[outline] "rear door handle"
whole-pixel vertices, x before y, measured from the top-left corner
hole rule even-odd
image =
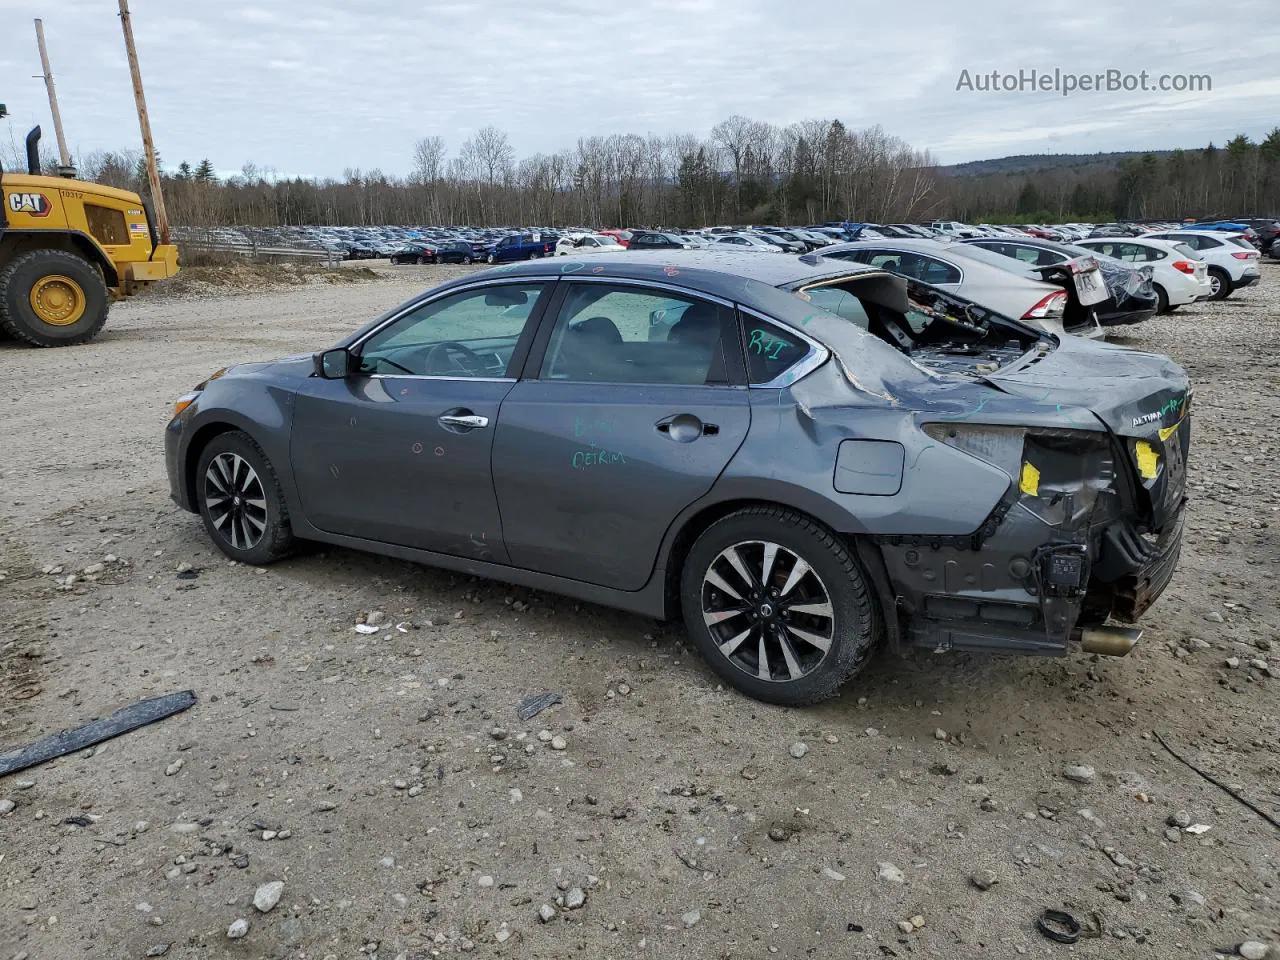
[[[702,436],[713,436],[719,433],[719,427],[713,424],[705,423],[696,416],[688,413],[684,413],[665,418],[655,425],[657,430],[668,438],[676,442],[687,443],[691,442]]]
[[[444,426],[467,429],[486,428],[490,422],[486,416],[458,413],[460,414],[446,414],[439,417],[438,422]]]

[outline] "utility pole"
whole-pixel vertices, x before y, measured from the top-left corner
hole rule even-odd
[[[145,100],[127,0],[119,0],[120,14],[138,114],[150,189],[160,244],[170,243],[169,225],[165,209],[155,151]]]
[[[36,18],[34,22],[42,68],[42,74],[46,87],[59,151],[60,165],[59,173],[65,176],[74,176],[74,170],[66,143],[56,93],[54,81],[47,52],[42,19]]]

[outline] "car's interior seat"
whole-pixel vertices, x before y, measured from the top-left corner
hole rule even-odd
[[[590,380],[602,378],[610,368],[618,362],[618,349],[623,345],[623,339],[619,330],[612,320],[603,316],[592,316],[580,322],[570,324],[565,332],[558,359],[553,375],[572,380]]]
[[[724,382],[727,378],[725,367],[724,352],[721,346],[722,328],[719,311],[715,306],[704,302],[696,302],[685,310],[682,316],[669,330],[667,336],[668,342],[683,344],[691,348],[689,359],[691,364],[705,371],[705,382],[712,383]]]

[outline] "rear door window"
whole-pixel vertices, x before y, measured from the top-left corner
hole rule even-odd
[[[539,373],[540,380],[656,384],[715,384],[728,382],[723,332],[732,331],[733,310],[718,304],[640,286],[576,283],[571,287],[559,311]]]

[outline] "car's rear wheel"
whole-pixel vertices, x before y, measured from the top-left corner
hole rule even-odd
[[[735,512],[710,526],[695,542],[684,563],[681,581],[681,599],[686,628],[714,671],[739,690],[761,701],[784,705],[804,705],[830,697],[863,666],[878,642],[881,627],[866,575],[846,544],[828,529],[803,515],[780,507],[754,507]]]
[[[232,431],[214,437],[199,455],[195,480],[197,506],[207,531],[217,546],[229,557],[243,563],[258,565],[272,562],[288,554],[292,549],[293,539],[286,502],[276,474],[265,454],[253,439],[241,431]]]
[[[470,265],[473,261],[471,257],[464,255],[461,260],[461,263],[465,265]]]
[[[1154,284],[1154,289],[1157,299],[1157,313],[1162,314],[1167,313],[1170,308],[1168,295],[1165,289],[1160,284]]]
[[[1216,300],[1222,300],[1229,296],[1233,288],[1232,282],[1228,273],[1221,267],[1209,267],[1208,274],[1211,294],[1209,299]]]
[[[538,259],[542,255],[537,251],[533,251],[529,253],[528,258],[530,260]]]

